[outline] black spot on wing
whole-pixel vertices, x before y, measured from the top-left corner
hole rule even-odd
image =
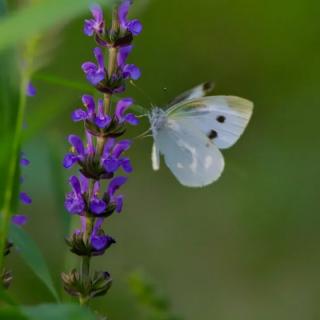
[[[218,137],[218,133],[214,130],[211,130],[208,135],[207,135],[210,140],[214,139]]]
[[[215,119],[220,123],[224,123],[226,119],[225,116],[219,115],[221,116],[219,116]]]

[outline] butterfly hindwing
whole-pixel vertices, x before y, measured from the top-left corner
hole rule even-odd
[[[166,125],[158,131],[155,137],[155,148],[159,148],[160,152],[164,155],[164,159],[166,164],[182,185],[190,187],[200,187],[210,184],[219,178],[224,168],[224,160],[222,155],[218,148],[204,135],[195,128],[189,126],[182,122],[169,119]]]
[[[191,100],[172,107],[168,112],[168,118],[178,121],[183,121],[184,125],[191,127],[201,132],[205,135],[217,146],[221,149],[229,148],[238,140],[249,122],[253,109],[253,103],[245,99],[233,96],[210,96]]]

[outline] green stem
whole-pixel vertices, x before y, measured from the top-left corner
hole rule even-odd
[[[10,157],[9,167],[4,198],[4,206],[2,210],[1,224],[0,231],[0,270],[4,269],[3,268],[4,256],[3,254],[8,233],[9,225],[12,212],[11,211],[11,207],[16,174],[19,153],[22,133],[24,117],[26,102],[26,96],[25,91],[27,86],[28,80],[28,75],[22,75],[21,83],[20,88],[20,98],[13,141],[11,154]]]

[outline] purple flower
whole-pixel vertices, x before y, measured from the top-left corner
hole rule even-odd
[[[28,166],[30,163],[30,161],[26,158],[24,153],[21,153],[20,164],[22,166]]]
[[[94,19],[86,19],[85,21],[84,28],[84,32],[87,36],[91,36],[95,33],[101,34],[104,32],[105,24],[103,16],[103,12],[100,6],[96,4],[91,7],[91,11],[93,18]]]
[[[13,215],[11,218],[11,222],[16,225],[21,226],[26,224],[28,220],[28,217],[24,215],[20,215],[16,214],[18,215]]]
[[[129,159],[121,156],[123,152],[128,150],[131,146],[131,142],[128,140],[124,140],[119,142],[115,144],[115,140],[110,138],[108,142],[105,146],[104,151],[102,157],[102,164],[106,171],[108,172],[112,172],[113,173],[117,171],[119,167],[122,167],[125,172],[128,173],[132,172],[132,168],[131,163]]]
[[[109,126],[112,120],[112,118],[104,113],[104,109],[103,100],[101,99],[98,100],[98,111],[96,114],[95,109],[95,104],[94,100],[92,96],[85,95],[82,99],[83,103],[87,107],[87,111],[80,109],[75,110],[72,114],[72,119],[76,122],[81,121],[88,120],[94,123],[100,128],[105,128]]]
[[[28,196],[28,194],[24,192],[20,192],[20,193],[19,197],[22,203],[28,205],[30,205],[32,203],[32,199]]]
[[[65,168],[69,168],[73,166],[75,163],[79,162],[84,161],[87,155],[89,154],[93,154],[95,151],[92,141],[92,139],[91,135],[87,132],[86,131],[87,140],[87,144],[86,148],[85,148],[81,139],[81,138],[75,135],[69,135],[68,140],[71,145],[72,145],[73,149],[71,153],[67,153],[63,161],[63,165]]]
[[[31,82],[30,81],[27,85],[26,91],[26,95],[31,97],[36,95],[37,91],[35,87],[33,86]]]
[[[101,48],[97,47],[94,50],[94,54],[97,61],[97,66],[95,63],[91,62],[86,62],[82,64],[82,69],[86,75],[87,79],[91,84],[96,85],[105,78],[106,73],[105,72],[105,66],[103,52]]]
[[[121,195],[115,195],[115,193],[120,187],[126,183],[127,179],[128,178],[121,176],[117,176],[119,177],[115,177],[109,184],[108,189],[107,191],[110,198],[111,203],[113,203],[116,207],[116,212],[120,213],[122,211],[123,203],[123,196]]]
[[[90,208],[91,212],[92,212],[98,215],[104,213],[107,208],[107,204],[102,200],[101,200],[96,196],[95,196],[91,199],[90,204]]]
[[[125,80],[130,78],[134,80],[138,80],[141,76],[141,72],[139,68],[133,64],[126,64],[126,61],[133,47],[132,45],[128,45],[130,46],[121,47],[119,50],[117,57],[117,62],[119,67]]]
[[[91,244],[94,249],[102,254],[107,249],[114,243],[116,242],[113,238],[107,235],[95,235],[91,237]]]
[[[116,110],[115,113],[116,117],[120,124],[126,122],[132,125],[136,125],[139,123],[138,119],[135,115],[131,113],[125,114],[125,113],[129,107],[133,104],[133,100],[130,98],[126,98],[119,100],[116,106]]]
[[[81,185],[79,180],[76,176],[72,176],[69,180],[69,184],[70,184],[73,190],[66,195],[65,203],[65,207],[70,213],[75,214],[80,214],[84,211],[85,207],[85,202],[82,195],[81,189]]]
[[[122,3],[119,7],[118,11],[118,15],[120,23],[120,26],[134,35],[139,35],[142,31],[142,25],[140,21],[136,19],[132,20],[128,20],[127,16],[128,16],[129,9],[132,3],[132,1],[128,0],[126,0],[122,2]]]

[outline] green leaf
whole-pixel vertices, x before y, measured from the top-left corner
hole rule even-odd
[[[0,288],[0,302],[3,302],[11,306],[15,306],[16,304],[14,300],[9,296],[7,292],[4,288]]]
[[[23,259],[26,263],[39,278],[46,286],[52,294],[56,300],[56,302],[60,300],[56,290],[53,283],[49,270],[45,261],[42,254],[34,240],[30,238],[28,234],[22,229],[12,224],[10,232],[10,238],[14,244]]]
[[[92,1],[84,0],[47,0],[45,1],[39,2],[21,9],[0,21],[0,50],[2,50],[25,40],[32,36],[46,31],[52,27],[62,22],[67,21],[88,10],[88,7]],[[94,2],[103,4],[112,5],[113,1],[111,0],[95,0]]]
[[[31,319],[21,313],[21,312],[18,308],[14,308],[10,307],[11,308],[1,308],[0,313],[0,319],[9,320],[31,320]]]
[[[84,307],[80,307],[79,305],[71,304],[62,304],[58,305],[54,304],[46,304],[32,307],[22,307],[21,309],[23,314],[25,314],[31,320],[74,320],[97,320],[94,314]]]

